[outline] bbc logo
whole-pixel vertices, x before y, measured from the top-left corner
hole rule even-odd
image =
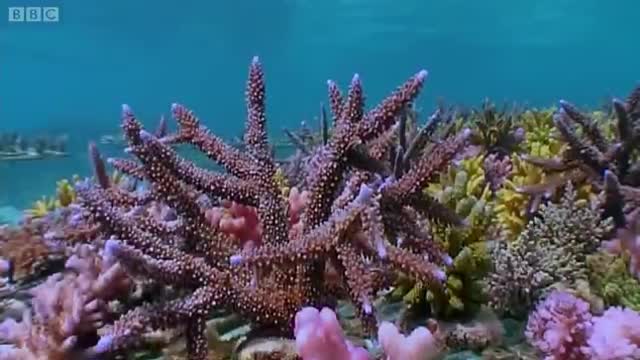
[[[59,7],[8,7],[8,22],[59,22],[60,16],[60,11]]]

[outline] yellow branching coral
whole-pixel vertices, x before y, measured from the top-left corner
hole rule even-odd
[[[57,205],[60,207],[67,207],[76,200],[76,194],[73,186],[66,178],[57,182],[56,198]]]
[[[472,310],[482,301],[482,293],[478,280],[489,270],[489,257],[483,242],[492,220],[492,193],[486,181],[483,167],[484,155],[462,160],[458,166],[450,166],[447,172],[441,175],[438,183],[431,184],[425,191],[442,203],[455,211],[460,217],[464,218],[468,226],[464,228],[456,228],[434,224],[434,232],[437,240],[441,242],[453,259],[453,265],[448,269],[446,293],[432,293],[420,284],[403,284],[395,294],[404,293],[404,301],[413,305],[421,304],[427,301],[434,312],[445,316]]]
[[[56,203],[56,198],[43,196],[41,199],[34,202],[31,208],[24,211],[26,215],[31,218],[38,218],[46,216],[49,213],[57,208]]]
[[[66,179],[59,180],[56,184],[56,195],[51,197],[44,196],[35,202],[30,209],[25,210],[26,215],[31,218],[40,218],[59,208],[63,208],[68,206],[76,200],[76,194],[72,182],[75,182],[80,178],[75,174],[70,181]]]
[[[542,170],[524,161],[521,157],[516,155],[512,157],[512,173],[505,181],[502,189],[498,190],[496,194],[496,200],[495,213],[496,219],[501,228],[503,237],[509,240],[514,240],[521,233],[525,226],[527,221],[526,217],[530,195],[517,191],[522,187],[534,185],[542,183],[544,179],[544,174]]]
[[[564,146],[557,138],[555,127],[553,123],[553,112],[556,110],[552,108],[544,110],[529,110],[523,113],[521,117],[522,124],[525,131],[525,139],[523,145],[525,152],[529,155],[543,157],[551,157],[561,153]]]

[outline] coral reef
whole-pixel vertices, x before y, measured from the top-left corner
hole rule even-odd
[[[164,115],[153,131],[147,131],[128,105],[122,106],[122,139],[127,158],[103,159],[96,143],[90,142],[87,149],[93,172],[90,177],[58,181],[55,195],[38,200],[15,227],[0,227],[0,341],[0,359],[76,359],[126,357],[277,359],[527,359],[640,359],[640,168],[635,143],[640,115],[640,86],[624,101],[614,100],[610,110],[586,113],[563,100],[553,109],[498,108],[488,101],[471,110],[439,104],[423,124],[415,102],[428,73],[421,70],[368,111],[360,77],[355,74],[346,92],[329,80],[327,109],[322,105],[313,126],[303,121],[298,129],[283,129],[284,139],[270,140],[267,132],[266,85],[262,66],[256,57],[250,64],[246,92],[246,119],[243,134],[227,142],[214,134],[185,105],[173,104],[170,112],[178,126],[172,133]],[[17,159],[56,153],[53,141],[28,142],[15,135],[0,137],[0,157]],[[189,159],[198,152],[207,163]],[[99,143],[120,141],[115,137],[104,137]]]
[[[576,200],[576,192],[570,184],[559,204],[552,203],[543,206],[538,217],[534,218],[515,241],[508,243],[502,242],[497,245],[493,255],[494,269],[489,276],[488,283],[490,302],[494,308],[516,315],[523,315],[538,298],[553,285],[564,284],[571,286],[579,279],[588,279],[588,269],[586,263],[586,256],[595,252],[611,227],[610,221],[601,220],[601,212],[579,204]]]

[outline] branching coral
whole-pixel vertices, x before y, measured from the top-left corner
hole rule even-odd
[[[520,145],[524,138],[525,133],[523,128],[518,127],[517,119],[518,113],[517,109],[506,109],[498,111],[495,106],[487,100],[483,105],[481,110],[476,112],[471,116],[476,125],[474,133],[472,137],[472,142],[483,147],[488,154],[494,154],[507,155],[513,153]]]
[[[589,358],[584,345],[591,331],[591,320],[592,316],[589,310],[589,304],[583,300],[561,291],[556,291],[549,294],[544,301],[540,302],[528,320],[525,334],[529,342],[543,354],[546,360],[573,359],[580,360]]]
[[[3,259],[10,264],[9,270],[9,276],[12,281],[23,282],[30,280],[55,267],[56,263],[63,258],[64,255],[61,249],[47,242],[42,234],[32,227],[25,226],[19,229],[7,228],[0,229],[0,259]]]
[[[640,357],[640,314],[630,309],[615,307],[609,308],[600,316],[591,316],[588,303],[568,293],[557,291],[550,294],[544,301],[540,302],[529,318],[526,334],[528,340],[547,360],[574,359],[587,359],[610,360],[636,359]]]
[[[59,360],[68,359],[81,354],[85,342],[95,341],[98,329],[108,320],[109,312],[107,302],[127,292],[129,288],[129,280],[120,265],[98,257],[88,245],[80,246],[76,254],[68,260],[66,266],[69,272],[65,274],[54,274],[31,291],[34,297],[33,304],[33,312],[27,311],[19,324],[11,318],[0,324],[0,337],[15,344],[16,348],[0,354],[0,359],[44,359]]]
[[[582,113],[573,105],[565,101],[560,101],[560,109],[554,114],[553,121],[562,138],[569,145],[560,158],[533,158],[528,160],[550,172],[557,174],[552,182],[540,186],[541,189],[554,187],[567,181],[578,183],[587,179],[600,188],[607,187],[604,177],[606,172],[613,174],[623,184],[633,186],[640,185],[640,163],[637,163],[637,147],[638,129],[637,122],[640,117],[640,86],[632,91],[626,101],[614,99],[612,103],[617,121],[617,137],[611,140],[604,135],[601,125],[592,116]],[[612,216],[617,227],[624,227],[625,221],[619,210],[620,204],[611,208],[605,205],[605,216]],[[575,129],[574,125],[578,126],[579,130]],[[610,200],[609,205],[614,202]]]
[[[603,252],[598,253],[588,256],[587,261],[590,270],[589,279],[593,291],[602,298],[607,306],[623,306],[640,312],[640,281],[630,274],[628,270],[628,262],[626,256],[617,256]]]
[[[120,260],[130,271],[141,272],[158,281],[185,289],[186,296],[133,309],[114,323],[93,349],[98,352],[118,351],[130,347],[149,329],[185,326],[189,359],[205,359],[207,352],[204,330],[206,316],[215,308],[224,307],[240,314],[258,326],[274,327],[286,332],[291,332],[296,311],[305,306],[331,305],[343,295],[357,305],[359,316],[369,325],[375,325],[371,296],[389,283],[389,275],[397,271],[407,274],[435,289],[441,288],[446,276],[441,267],[452,261],[416,222],[405,220],[429,217],[456,222],[432,199],[421,191],[467,142],[468,132],[445,139],[405,164],[405,168],[394,176],[383,178],[366,166],[381,160],[388,135],[394,128],[398,113],[407,107],[417,95],[426,77],[426,71],[419,72],[369,112],[363,110],[364,97],[359,77],[354,77],[348,92],[344,97],[335,84],[329,82],[329,92],[335,120],[332,135],[309,161],[308,202],[301,219],[301,230],[292,235],[287,217],[287,206],[277,182],[278,171],[267,142],[265,108],[265,84],[261,65],[257,58],[251,63],[247,88],[247,118],[243,153],[225,143],[200,124],[194,113],[177,104],[171,108],[179,126],[179,133],[159,139],[144,130],[127,105],[123,107],[123,129],[130,144],[128,151],[139,160],[139,165],[129,162],[118,168],[151,183],[151,192],[147,196],[173,208],[177,217],[176,225],[171,226],[136,211],[137,202],[124,202],[120,192],[85,182],[78,185],[77,191],[82,204],[104,233],[115,238],[106,242],[105,251]],[[206,210],[198,200],[203,194],[210,198],[230,200],[256,209],[262,232],[260,246],[240,251],[225,234],[215,231],[206,218]],[[204,170],[176,154],[169,143],[191,143],[225,169],[227,175]],[[326,277],[332,271],[340,276]]]
[[[509,243],[499,243],[494,253],[494,270],[489,277],[489,286],[490,302],[496,309],[509,312],[515,315],[520,315],[542,295],[552,284],[561,283],[571,287],[577,279],[587,279],[586,256],[595,251],[608,232],[611,226],[609,221],[602,221],[600,212],[584,205],[576,202],[576,191],[569,185],[559,204],[549,204],[542,207],[539,218],[534,218],[516,241]]]
[[[474,308],[474,303],[479,303],[482,299],[482,291],[478,281],[485,275],[489,267],[488,253],[483,243],[492,224],[492,201],[493,194],[486,179],[483,167],[484,161],[484,156],[476,156],[462,161],[441,174],[439,182],[433,183],[428,187],[427,192],[444,205],[452,209],[465,221],[467,226],[461,228],[432,224],[435,229],[435,236],[453,259],[453,264],[448,270],[447,286],[444,294],[430,292],[420,284],[414,287],[403,297],[411,303],[420,303],[428,299],[434,313],[450,315],[456,313],[468,312]]]

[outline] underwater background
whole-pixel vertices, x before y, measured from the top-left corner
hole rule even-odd
[[[431,73],[417,105],[430,110],[441,97],[449,103],[478,105],[487,97],[499,103],[514,102],[546,107],[564,98],[580,106],[598,107],[609,97],[626,95],[640,77],[637,50],[632,47],[637,40],[637,19],[640,3],[632,0],[609,2],[594,0],[485,1],[297,0],[169,1],[2,0],[0,9],[16,6],[59,6],[59,23],[14,23],[0,16],[0,133],[17,132],[25,136],[69,134],[69,156],[36,161],[0,161],[0,205],[22,209],[41,196],[53,192],[55,181],[73,174],[88,175],[87,142],[108,134],[118,134],[120,103],[130,104],[142,119],[153,124],[162,113],[168,116],[171,102],[180,102],[195,110],[209,128],[224,137],[236,136],[243,128],[244,115],[243,92],[248,63],[253,55],[260,55],[267,75],[269,123],[273,134],[279,134],[281,127],[294,126],[317,115],[320,102],[326,102],[326,80],[332,78],[345,87],[354,72],[361,74],[371,105],[378,101],[388,90],[422,67]],[[121,153],[121,146],[98,145],[106,156]]]

